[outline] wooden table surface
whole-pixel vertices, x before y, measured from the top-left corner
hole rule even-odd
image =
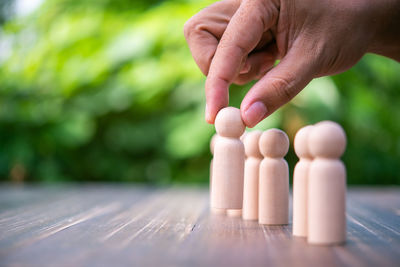
[[[347,243],[343,246],[328,247],[307,245],[304,239],[291,237],[291,226],[261,226],[254,222],[209,214],[208,190],[204,188],[150,188],[127,185],[68,185],[47,187],[35,186],[16,187],[3,184],[0,188],[0,266],[314,266],[400,266],[400,188],[354,188],[348,190],[347,205]]]

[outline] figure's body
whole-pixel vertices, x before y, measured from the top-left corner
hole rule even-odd
[[[308,198],[308,242],[312,244],[328,245],[339,244],[345,242],[346,236],[345,202],[346,186],[346,172],[345,167],[340,157],[344,152],[346,144],[346,136],[341,126],[336,123],[329,121],[324,121],[315,125],[311,132],[308,140],[310,152],[314,158],[310,166],[309,175]]]
[[[225,209],[242,209],[243,193],[244,159],[244,147],[239,138],[243,134],[245,127],[240,115],[240,110],[232,107],[228,107],[221,110],[216,117],[215,125],[218,136],[214,149],[214,153],[212,179],[212,208]]]
[[[210,203],[210,209],[213,214],[221,215],[225,215],[226,213],[226,209],[220,209],[211,207],[211,203],[212,185],[212,181],[213,163],[213,159],[211,159],[210,164],[210,174],[209,185]],[[212,157],[214,154],[214,149],[216,140],[218,136],[217,134],[214,134],[210,142],[210,150]]]
[[[262,156],[259,150],[259,139],[262,133],[261,131],[252,131],[254,132],[249,132],[244,140],[245,152],[246,156],[244,174],[243,206],[242,217],[246,220],[258,220],[258,195],[259,187],[259,169],[262,158]]]
[[[242,209],[228,209],[227,208],[226,213],[229,217],[241,217],[242,215]],[[240,137],[240,139],[244,145],[244,141],[246,137],[247,133],[246,130]],[[245,153],[244,157],[245,163],[246,161],[246,155]]]
[[[283,131],[276,129],[271,129],[266,131],[261,135],[259,143],[260,151],[264,157],[260,164],[259,181],[259,224],[276,225],[281,225],[288,224],[288,209],[289,187],[289,178],[288,165],[284,158],[289,148],[289,141],[287,136]]]
[[[300,129],[296,134],[294,141],[294,148],[299,160],[295,167],[293,175],[293,235],[296,236],[307,237],[307,216],[308,180],[308,176],[309,170],[311,163],[312,157],[308,148],[308,138],[309,134],[313,127],[314,126],[307,126]]]

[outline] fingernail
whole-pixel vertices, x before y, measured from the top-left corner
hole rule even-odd
[[[248,127],[253,127],[259,122],[263,119],[267,112],[267,108],[266,107],[262,102],[258,101],[254,103],[245,111],[245,121]]]

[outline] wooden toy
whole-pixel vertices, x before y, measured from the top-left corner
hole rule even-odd
[[[288,224],[288,209],[289,187],[289,181],[288,164],[283,158],[288,151],[289,145],[289,140],[287,136],[283,131],[276,129],[271,129],[262,133],[259,142],[260,153],[265,157],[260,163],[259,182],[259,224],[276,225],[281,225]]]
[[[345,242],[346,236],[345,202],[346,184],[346,172],[344,164],[340,159],[345,150],[346,144],[346,139],[345,132],[339,124],[331,121],[323,121],[314,126],[309,135],[308,144],[313,160],[310,166],[308,181],[308,244],[329,245],[339,244]]]
[[[241,114],[239,109],[231,107],[228,107],[220,110],[215,119],[215,126],[218,136],[215,143],[214,152],[212,178],[212,185],[211,204],[213,208],[226,209],[242,209],[243,197],[244,156],[244,145],[239,139],[245,130],[245,126],[241,118]]]

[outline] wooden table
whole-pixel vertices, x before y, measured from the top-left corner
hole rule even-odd
[[[68,185],[47,187],[37,186],[15,187],[3,184],[0,188],[0,266],[310,266],[315,267],[324,266],[400,266],[400,188],[355,188],[349,190],[347,205],[347,243],[343,246],[328,247],[307,245],[304,239],[291,237],[291,226],[261,226],[254,222],[210,214],[208,210],[208,191],[204,188],[151,188],[128,185]]]

